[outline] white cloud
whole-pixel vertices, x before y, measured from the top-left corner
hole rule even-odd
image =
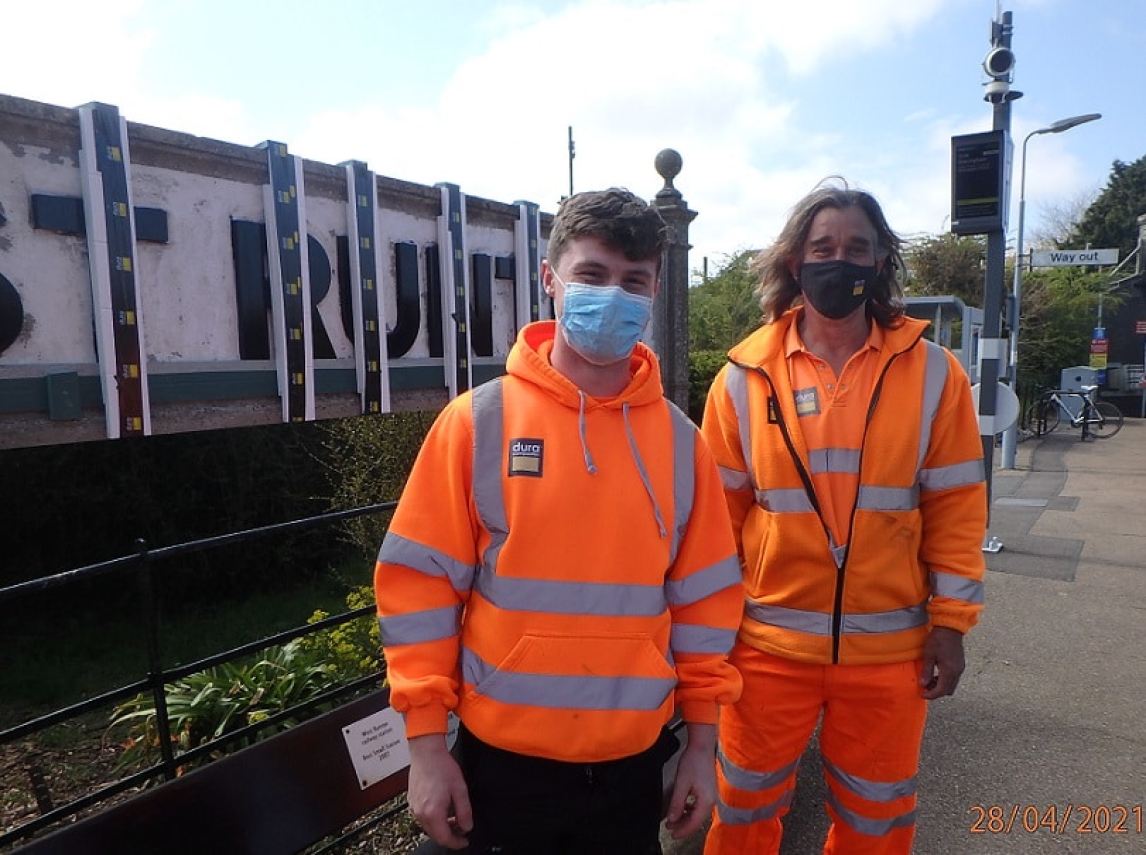
[[[420,183],[455,182],[467,193],[505,201],[528,198],[550,211],[568,190],[567,128],[574,127],[574,189],[621,184],[650,197],[662,184],[652,165],[657,151],[670,146],[682,154],[685,166],[676,184],[699,216],[692,228],[696,262],[771,241],[794,202],[828,175],[871,176],[897,230],[938,230],[949,206],[947,177],[950,125],[935,108],[907,116],[902,130],[880,127],[881,145],[865,145],[808,93],[810,82],[839,74],[839,87],[858,103],[877,97],[862,90],[850,96],[849,62],[888,51],[956,0],[801,0],[795,4],[754,0],[587,0],[551,8],[549,3],[514,2],[495,5],[473,26],[489,40],[481,51],[462,58],[436,97],[411,106],[363,97],[357,106],[323,109],[321,102],[266,114],[267,103],[243,103],[234,91],[205,91],[192,72],[175,82],[148,78],[147,54],[155,38],[145,15],[155,3],[132,0],[108,6],[86,2],[56,3],[51,16],[23,4],[14,11],[17,55],[10,67],[42,67],[43,37],[32,30],[67,16],[70,26],[51,29],[53,50],[76,60],[21,85],[20,96],[73,106],[85,72],[99,89],[79,99],[115,102],[128,119],[248,145],[270,138],[286,141],[294,153],[330,163],[363,159],[380,174]],[[311,57],[298,69],[330,89],[342,85],[336,62]],[[116,73],[107,75],[96,54],[112,44]],[[409,77],[427,74],[410,49]],[[932,142],[919,148],[917,127],[928,128]]]
[[[529,198],[550,210],[568,189],[567,128],[572,125],[576,149],[573,167],[575,190],[619,183],[650,196],[662,185],[652,161],[662,147],[680,150],[685,166],[677,186],[702,214],[693,231],[698,253],[717,255],[770,240],[791,205],[825,176],[841,171],[835,137],[802,129],[794,94],[789,91],[788,73],[806,74],[827,58],[887,44],[934,13],[942,2],[811,0],[798,4],[757,3],[750,0],[678,0],[646,3],[591,2],[572,5],[544,18],[519,7],[502,7],[489,31],[501,33],[483,51],[460,64],[435,103],[399,115],[377,107],[317,115],[292,148],[311,157],[367,159],[378,172],[420,182],[455,181],[468,193],[496,198]]]
[[[145,0],[126,0],[114,3],[96,3],[89,0],[57,0],[49,5],[27,2],[6,4],[3,12],[4,42],[4,63],[7,70],[19,69],[21,73],[18,81],[9,79],[0,85],[1,89],[19,97],[72,108],[92,101],[110,102],[122,107],[136,97],[145,55],[156,35],[138,22]],[[102,82],[96,90],[88,88],[93,80]]]

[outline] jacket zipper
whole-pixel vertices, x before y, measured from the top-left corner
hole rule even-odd
[[[775,385],[767,371],[761,366],[752,366],[730,360],[741,367],[755,371],[762,376],[768,385],[772,399],[775,403],[776,422],[812,506],[822,526],[829,549],[832,539],[812,483],[811,476],[795,448],[786,424]],[[831,621],[832,643],[832,664],[839,664],[839,652],[842,629],[842,605],[847,563],[850,556],[850,547],[843,561],[837,568]],[[858,474],[862,475],[862,466],[868,430],[881,394],[884,382],[892,364],[898,357],[914,348],[922,337],[922,333],[905,349],[891,354],[876,383],[865,419],[864,430],[861,442]],[[858,486],[849,521],[848,538],[850,542],[858,504]]]
[[[741,366],[758,372],[764,379],[768,385],[774,406],[777,425],[803,485],[806,494],[821,524],[829,550],[832,539],[813,485],[810,474],[795,447],[785,421],[778,394],[773,381],[765,369],[759,366]],[[841,614],[844,570],[847,560],[846,555],[844,562],[837,568],[832,620],[832,664],[838,663],[839,633],[842,620]]]

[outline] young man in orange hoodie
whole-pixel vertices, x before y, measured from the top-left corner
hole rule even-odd
[[[678,838],[697,830],[715,801],[714,749],[718,706],[736,700],[741,680],[726,660],[743,609],[741,578],[719,476],[699,432],[663,395],[656,355],[640,342],[657,290],[666,228],[653,206],[617,188],[568,197],[554,220],[541,277],[558,319],[526,325],[508,357],[507,374],[451,401],[430,430],[380,550],[374,583],[393,706],[405,716],[411,759],[408,803],[429,836],[445,848],[508,855],[638,855],[658,853],[663,764],[677,746],[666,726],[676,711],[686,721],[688,734],[668,808],[667,825]],[[446,749],[447,713],[460,717],[457,758]]]

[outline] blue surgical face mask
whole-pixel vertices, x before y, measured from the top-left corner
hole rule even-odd
[[[572,349],[588,362],[597,365],[607,365],[628,359],[645,329],[651,316],[652,298],[632,293],[619,286],[590,285],[572,282],[564,285],[562,313],[558,323],[566,341]]]

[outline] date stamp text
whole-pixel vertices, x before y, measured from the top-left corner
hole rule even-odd
[[[1017,804],[1013,805],[993,804],[973,805],[968,811],[971,818],[970,833],[994,835],[1027,834],[1056,834],[1139,835],[1143,833],[1145,808],[1142,804],[1078,805],[1069,803],[1064,805]]]

